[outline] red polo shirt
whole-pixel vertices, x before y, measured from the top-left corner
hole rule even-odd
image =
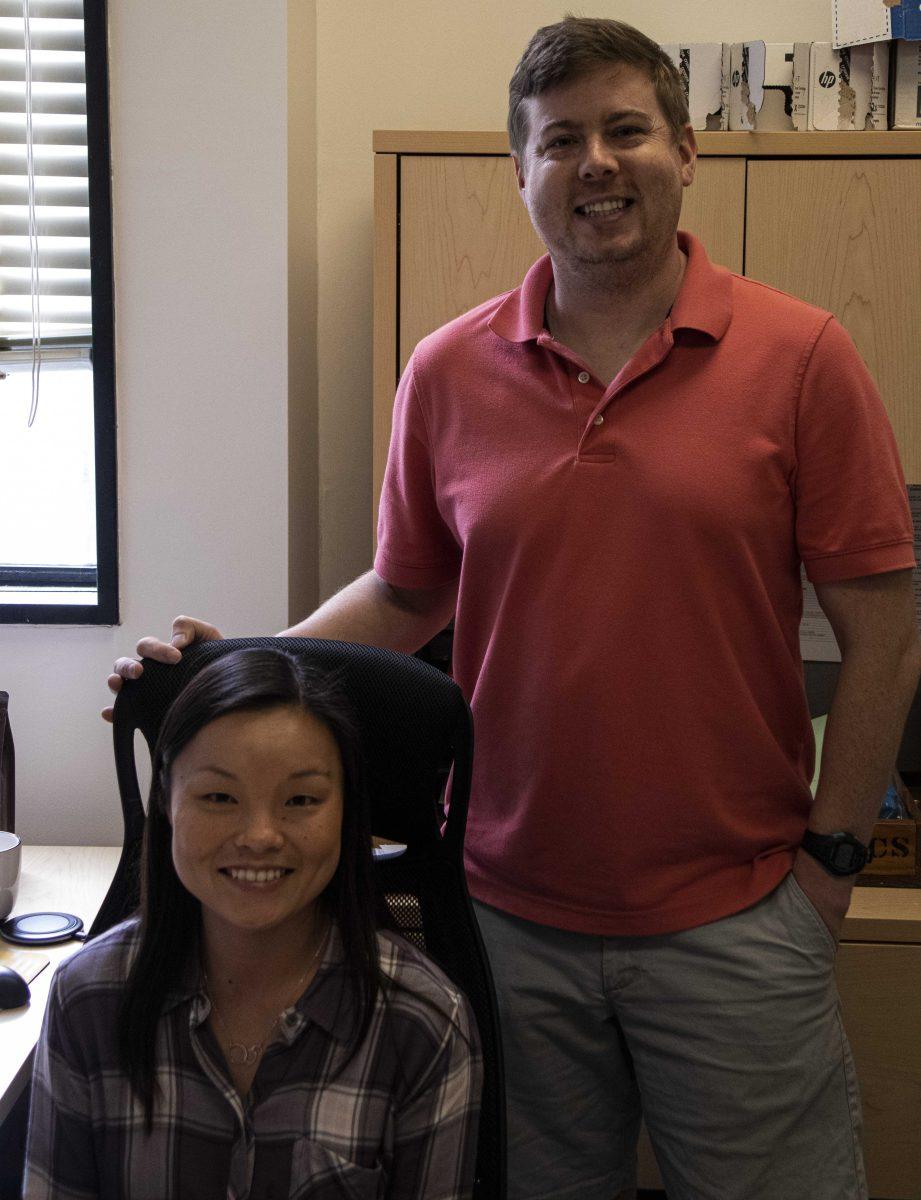
[[[553,271],[548,257],[535,263],[520,288],[474,309],[420,342],[399,385],[381,507],[376,571],[397,587],[431,587],[459,578],[453,670],[475,713],[476,751],[466,855],[471,889],[484,902],[539,923],[597,934],[654,934],[698,925],[749,906],[773,888],[788,869],[807,817],[814,754],[798,645],[801,559],[813,582],[833,581],[914,566],[912,530],[897,453],[879,394],[848,336],[830,314],[710,263],[695,238],[678,235],[690,261],[672,312],[608,386],[546,331],[542,314]]]

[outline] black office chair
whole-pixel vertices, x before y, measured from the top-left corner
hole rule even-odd
[[[135,730],[141,730],[152,753],[165,710],[190,677],[218,656],[243,648],[277,648],[302,656],[334,674],[351,703],[361,737],[374,834],[407,845],[403,856],[376,862],[375,871],[394,929],[429,954],[466,994],[474,1010],[483,1047],[484,1081],[477,1158],[476,1200],[505,1200],[505,1129],[503,1069],[497,1010],[490,969],[469,897],[463,867],[463,844],[472,765],[472,724],[469,709],[455,683],[441,671],[412,657],[375,648],[325,640],[250,638],[201,643],[186,651],[175,668],[146,660],[141,680],[125,682],[114,709],[114,748],[125,829],[123,851],[113,882],[89,934],[91,938],[128,916],[138,905],[140,851],[145,820],[135,761]],[[453,773],[450,810],[443,828],[441,798],[449,771]]]

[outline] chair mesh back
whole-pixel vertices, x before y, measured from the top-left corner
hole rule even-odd
[[[407,844],[404,855],[376,863],[375,873],[393,928],[433,958],[468,997],[476,1017],[484,1053],[484,1086],[477,1159],[476,1200],[505,1200],[504,1090],[497,1013],[491,974],[467,890],[463,867],[463,839],[469,793],[472,752],[472,726],[469,710],[458,687],[446,674],[411,657],[380,649],[326,640],[250,638],[196,644],[174,668],[147,660],[140,681],[126,681],[116,701],[114,719],[115,759],[125,825],[125,842],[116,875],[89,935],[93,937],[121,920],[138,906],[139,866],[145,814],[139,791],[134,751],[134,732],[140,729],[152,754],[166,709],[191,676],[219,656],[243,648],[271,648],[306,657],[312,664],[334,676],[351,704],[361,739],[374,834]],[[445,821],[441,801],[448,774],[452,776],[450,810]]]

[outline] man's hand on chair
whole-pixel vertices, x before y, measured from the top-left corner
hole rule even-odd
[[[202,620],[185,616],[177,616],[173,622],[170,642],[164,642],[152,636],[143,637],[137,644],[136,653],[139,657],[146,657],[165,663],[176,664],[180,659],[182,650],[195,642],[203,640],[221,640],[224,636],[214,625]],[[121,689],[123,679],[138,679],[144,670],[141,664],[136,658],[123,657],[116,660],[113,670],[107,681],[109,689],[116,694]],[[112,722],[113,708],[109,706],[101,710],[103,719]]]

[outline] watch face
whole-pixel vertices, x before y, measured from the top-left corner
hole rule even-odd
[[[849,833],[844,831],[827,834],[817,834],[808,830],[804,834],[802,845],[804,849],[811,854],[833,875],[844,876],[856,874],[864,867],[869,857],[867,848]]]
[[[851,873],[862,868],[866,856],[861,847],[847,842],[841,842],[834,847],[831,854],[831,864],[834,869],[846,873]]]
[[[854,847],[847,844],[839,844],[832,849],[831,860],[832,864],[836,869],[844,871],[848,870],[854,865],[855,855]]]

